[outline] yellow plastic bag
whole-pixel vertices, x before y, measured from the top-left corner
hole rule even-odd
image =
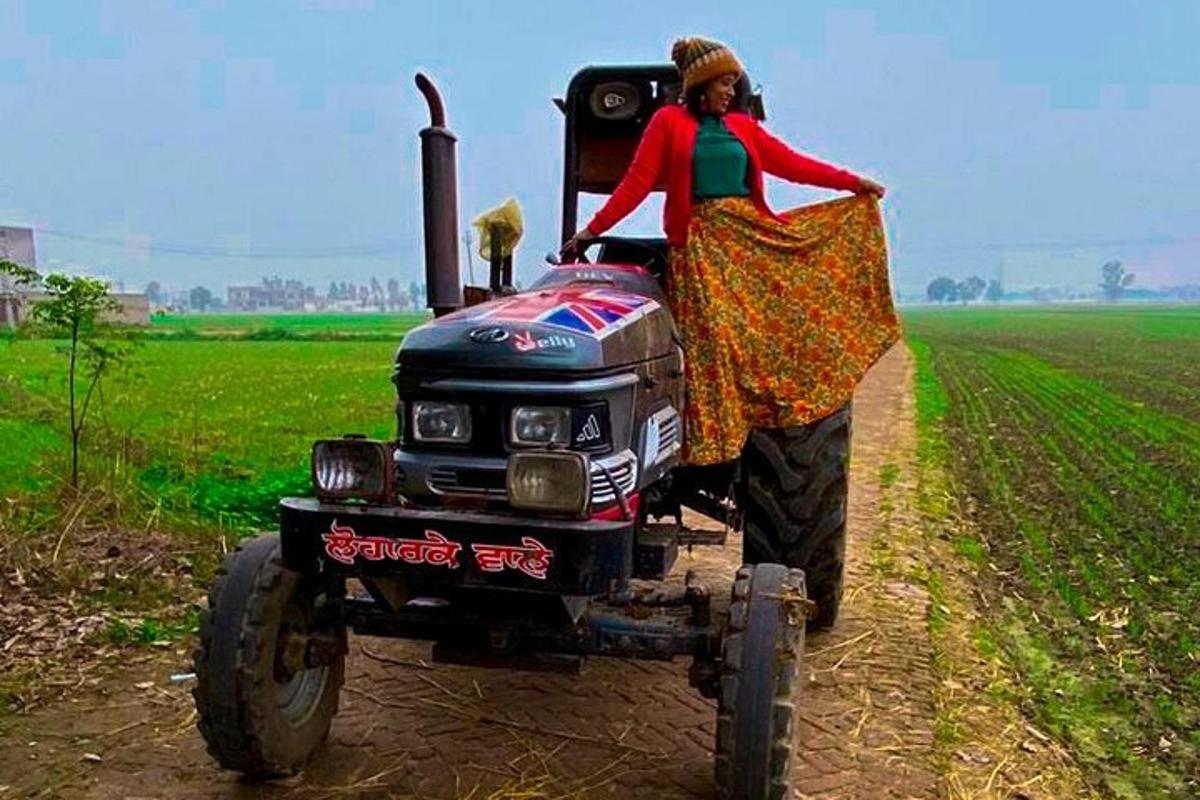
[[[479,215],[472,223],[477,231],[480,257],[490,261],[492,252],[492,229],[496,227],[499,252],[502,257],[511,256],[523,234],[523,221],[520,207],[515,198],[510,197],[501,205]]]

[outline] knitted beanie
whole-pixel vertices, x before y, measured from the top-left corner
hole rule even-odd
[[[722,75],[732,73],[740,75],[743,71],[743,67],[734,54],[727,46],[719,42],[698,37],[686,37],[676,40],[671,49],[671,57],[683,77],[683,89],[684,93]]]

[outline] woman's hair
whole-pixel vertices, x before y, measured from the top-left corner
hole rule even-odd
[[[752,85],[747,74],[742,71],[734,87],[734,95],[727,112],[735,112],[748,113],[749,99],[752,93]],[[691,87],[685,95],[684,104],[692,115],[699,118],[703,113],[701,105],[705,90],[711,81],[708,81],[699,85]]]

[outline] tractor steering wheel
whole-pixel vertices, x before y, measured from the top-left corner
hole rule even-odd
[[[562,253],[568,258],[573,255],[578,263],[591,263],[585,252],[594,246],[611,244],[638,250],[647,256],[647,260],[638,265],[657,275],[660,270],[652,268],[656,263],[665,268],[663,255],[658,249],[643,242],[614,236],[597,236],[584,241],[576,251]],[[569,263],[564,258],[564,263]]]

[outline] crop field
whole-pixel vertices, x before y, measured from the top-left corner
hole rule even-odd
[[[161,506],[197,519],[245,527],[270,525],[278,496],[306,490],[308,454],[313,439],[355,431],[382,438],[394,433],[394,390],[389,381],[392,358],[403,333],[424,319],[423,314],[265,317],[216,315],[157,320],[125,371],[107,378],[84,435],[83,469],[113,477],[141,494],[142,505]],[[65,362],[54,341],[11,339],[0,341],[0,494],[43,490],[62,478],[67,456]],[[190,331],[187,336],[160,338],[164,331]]]
[[[1200,774],[1200,517],[1200,307],[1084,309],[942,309],[906,313],[906,331],[918,365],[917,390],[921,426],[937,429],[957,497],[974,524],[953,533],[956,551],[978,566],[991,612],[978,622],[975,644],[984,655],[1003,653],[1021,677],[1019,700],[1119,797],[1189,797],[1186,782]],[[394,391],[388,379],[395,347],[423,315],[274,316],[212,315],[157,319],[126,371],[108,378],[84,438],[85,481],[116,487],[137,511],[139,530],[158,513],[241,532],[273,524],[278,496],[308,491],[308,451],[314,439],[353,431],[384,438],[394,433]],[[35,496],[62,482],[67,459],[64,361],[54,341],[0,339],[0,497]]]
[[[1004,650],[1017,667],[1042,723],[1071,745],[1078,759],[1118,797],[1186,797],[1200,773],[1200,475],[1200,307],[1132,309],[952,309],[906,314],[907,333],[918,362],[918,405],[946,438],[949,467],[978,534],[957,536],[958,552],[980,564],[996,614],[978,627],[977,646],[984,651]]]
[[[346,314],[323,313],[287,314],[247,314],[225,313],[156,316],[150,334],[156,338],[183,337],[263,339],[384,339],[399,341],[403,334],[428,316],[421,312],[379,313],[379,312]]]

